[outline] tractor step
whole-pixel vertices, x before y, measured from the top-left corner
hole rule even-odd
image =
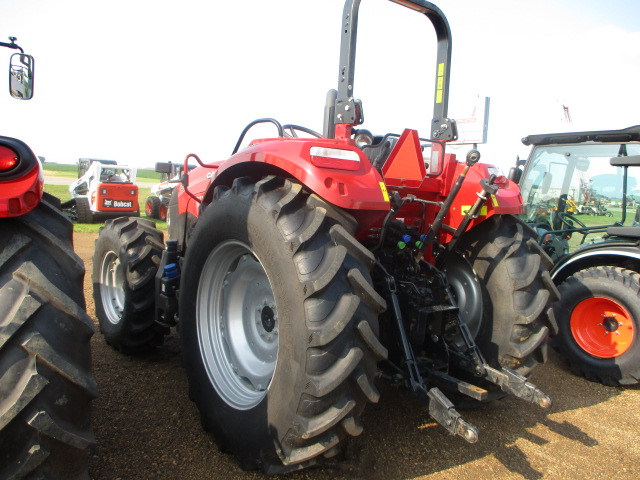
[[[462,417],[455,409],[451,401],[436,387],[429,389],[427,394],[429,401],[429,413],[435,420],[452,434],[460,436],[466,441],[470,443],[476,443],[480,434],[476,427],[466,422]]]
[[[505,367],[500,371],[485,364],[484,368],[485,372],[485,378],[491,382],[499,386],[504,392],[531,403],[534,403],[545,409],[550,408],[552,404],[551,398],[531,383],[524,377]]]

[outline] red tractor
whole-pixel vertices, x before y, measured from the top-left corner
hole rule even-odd
[[[270,119],[257,119],[244,129],[230,159],[204,165],[196,155],[187,155],[182,179],[169,204],[169,241],[149,220],[124,218],[106,222],[95,245],[93,280],[97,315],[106,341],[121,352],[132,353],[160,344],[171,326],[179,327],[190,390],[206,426],[224,450],[234,453],[244,468],[273,473],[300,469],[338,453],[344,439],[362,434],[361,417],[366,404],[380,400],[375,377],[405,386],[425,401],[432,416],[451,433],[475,443],[479,430],[462,419],[453,402],[488,401],[508,393],[545,408],[552,400],[525,379],[537,363],[544,361],[547,335],[557,330],[550,310],[557,293],[548,271],[552,262],[537,243],[535,232],[515,216],[523,210],[519,188],[489,165],[478,163],[479,153],[472,149],[463,163],[446,151],[447,143],[457,139],[455,122],[447,117],[451,47],[448,21],[436,6],[423,0],[395,1],[428,17],[438,36],[434,112],[425,140],[415,130],[377,135],[355,128],[363,122],[362,103],[353,97],[358,0],[345,1],[338,89],[327,96],[323,134]],[[278,137],[253,140],[245,149],[238,149],[250,127],[267,122],[274,125]],[[192,158],[201,165],[187,174],[187,162]]]
[[[91,366],[90,339],[93,333],[93,322],[85,312],[85,300],[83,290],[84,266],[82,260],[73,252],[72,224],[61,211],[59,200],[43,192],[43,176],[40,161],[26,144],[18,139],[0,136],[0,453],[0,478],[87,478],[87,450],[95,442],[91,426],[90,402],[98,394]],[[33,95],[34,59],[17,45],[13,36],[8,43],[0,42],[0,46],[20,50],[12,56],[10,68],[10,92],[13,97],[28,101]]]

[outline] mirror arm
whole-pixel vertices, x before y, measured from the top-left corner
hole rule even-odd
[[[11,42],[11,43],[0,42],[0,46],[8,48],[20,50],[21,53],[24,54],[24,50],[18,45],[14,42],[18,39],[15,37],[8,37]]]

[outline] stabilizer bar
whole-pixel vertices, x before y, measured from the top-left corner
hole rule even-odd
[[[435,386],[428,391],[429,405],[429,412],[432,417],[446,429],[451,433],[459,436],[470,443],[476,443],[479,437],[479,432],[476,427],[466,422],[459,413],[455,410],[454,406],[448,398]]]
[[[538,405],[543,408],[547,409],[551,407],[552,403],[551,398],[531,383],[524,377],[505,367],[500,371],[489,366],[484,365],[486,379],[499,386],[506,393],[511,394],[518,398]]]

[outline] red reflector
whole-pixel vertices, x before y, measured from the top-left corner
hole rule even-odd
[[[4,146],[0,146],[0,172],[4,172],[12,169],[19,163],[19,159],[17,154],[12,150]]]
[[[494,184],[505,186],[508,182],[508,178],[503,175],[499,175],[501,176],[497,176],[494,180]]]
[[[20,200],[17,198],[10,198],[8,204],[9,213],[13,215],[18,215],[21,211],[21,207]]]
[[[24,194],[23,200],[27,208],[33,208],[38,202],[38,197],[34,192],[30,191],[29,191]]]

